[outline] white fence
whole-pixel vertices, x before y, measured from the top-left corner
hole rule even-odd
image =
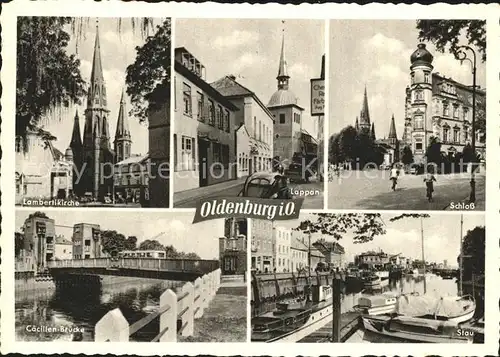
[[[220,286],[221,274],[220,268],[195,280],[194,283],[189,282],[183,285],[179,290],[177,294],[170,289],[166,290],[160,297],[160,305],[157,311],[146,316],[140,320],[129,325],[119,308],[114,309],[101,318],[95,327],[95,342],[124,342],[129,341],[129,337],[148,324],[156,318],[159,318],[159,332],[153,340],[153,342],[176,342],[178,333],[184,336],[192,336],[194,332],[194,326],[195,320],[203,316],[204,311],[215,295]],[[179,330],[177,328],[177,321],[181,319],[181,326]]]

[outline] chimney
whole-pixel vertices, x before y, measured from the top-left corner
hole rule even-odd
[[[235,75],[231,74],[227,76],[229,77],[228,78],[234,81],[236,80],[236,79]]]

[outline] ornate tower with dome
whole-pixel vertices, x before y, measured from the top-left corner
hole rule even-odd
[[[297,98],[293,92],[289,89],[289,83],[290,77],[287,70],[287,63],[285,57],[285,38],[283,33],[282,40],[277,79],[277,90],[271,97],[268,103],[267,107],[274,117],[274,148],[273,156],[278,157],[283,161],[291,162],[294,153],[301,153],[302,114],[304,109],[297,104]]]
[[[411,130],[411,148],[414,155],[415,162],[420,163],[425,161],[425,155],[426,149],[429,144],[430,138],[433,134],[433,118],[432,107],[433,97],[432,84],[433,56],[426,48],[426,44],[420,43],[417,48],[410,57],[410,69],[411,83],[407,94],[410,98],[406,118],[405,130]]]

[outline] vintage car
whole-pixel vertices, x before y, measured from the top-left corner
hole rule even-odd
[[[293,198],[288,188],[286,177],[276,172],[256,172],[249,176],[246,180],[241,191],[239,192],[238,196],[243,197],[266,198]]]

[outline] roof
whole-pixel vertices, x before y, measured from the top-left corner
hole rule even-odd
[[[74,244],[63,236],[59,235],[60,236],[56,236],[55,243],[58,244],[70,245]]]
[[[211,82],[211,86],[218,90],[220,93],[229,99],[233,98],[246,97],[252,96],[261,107],[269,116],[274,122],[274,118],[272,114],[269,110],[258,97],[255,93],[246,87],[237,82],[235,77],[231,75],[227,75],[212,83]]]
[[[472,86],[468,86],[456,81],[451,78],[447,78],[437,73],[432,73],[432,91],[433,95],[441,95],[441,91],[440,84],[446,82],[453,84],[455,86],[458,99],[463,103],[468,106],[472,106]],[[486,108],[486,91],[483,89],[476,89],[476,104],[482,107]]]
[[[332,252],[336,253],[345,254],[345,249],[339,243],[335,242],[329,242],[324,240],[320,240],[313,243],[313,246],[316,247],[319,251],[323,253],[323,254]]]
[[[300,240],[299,238],[295,237],[291,240],[291,248],[294,249],[307,251],[309,250],[307,245]]]
[[[197,86],[203,91],[228,109],[234,111],[240,110],[222,94],[208,83],[200,77],[195,74],[176,60],[174,67],[176,72],[182,75],[187,79]]]
[[[388,254],[383,252],[368,251],[360,254],[358,256],[388,256]]]
[[[149,158],[149,154],[145,154],[147,155],[135,155],[128,158],[117,163],[116,165],[125,165],[137,163],[141,163],[148,159]]]
[[[295,94],[290,90],[286,89],[279,89],[275,92],[274,92],[269,101],[267,106],[268,108],[284,106],[288,106],[292,105],[302,109],[304,109],[297,104],[297,98]]]

